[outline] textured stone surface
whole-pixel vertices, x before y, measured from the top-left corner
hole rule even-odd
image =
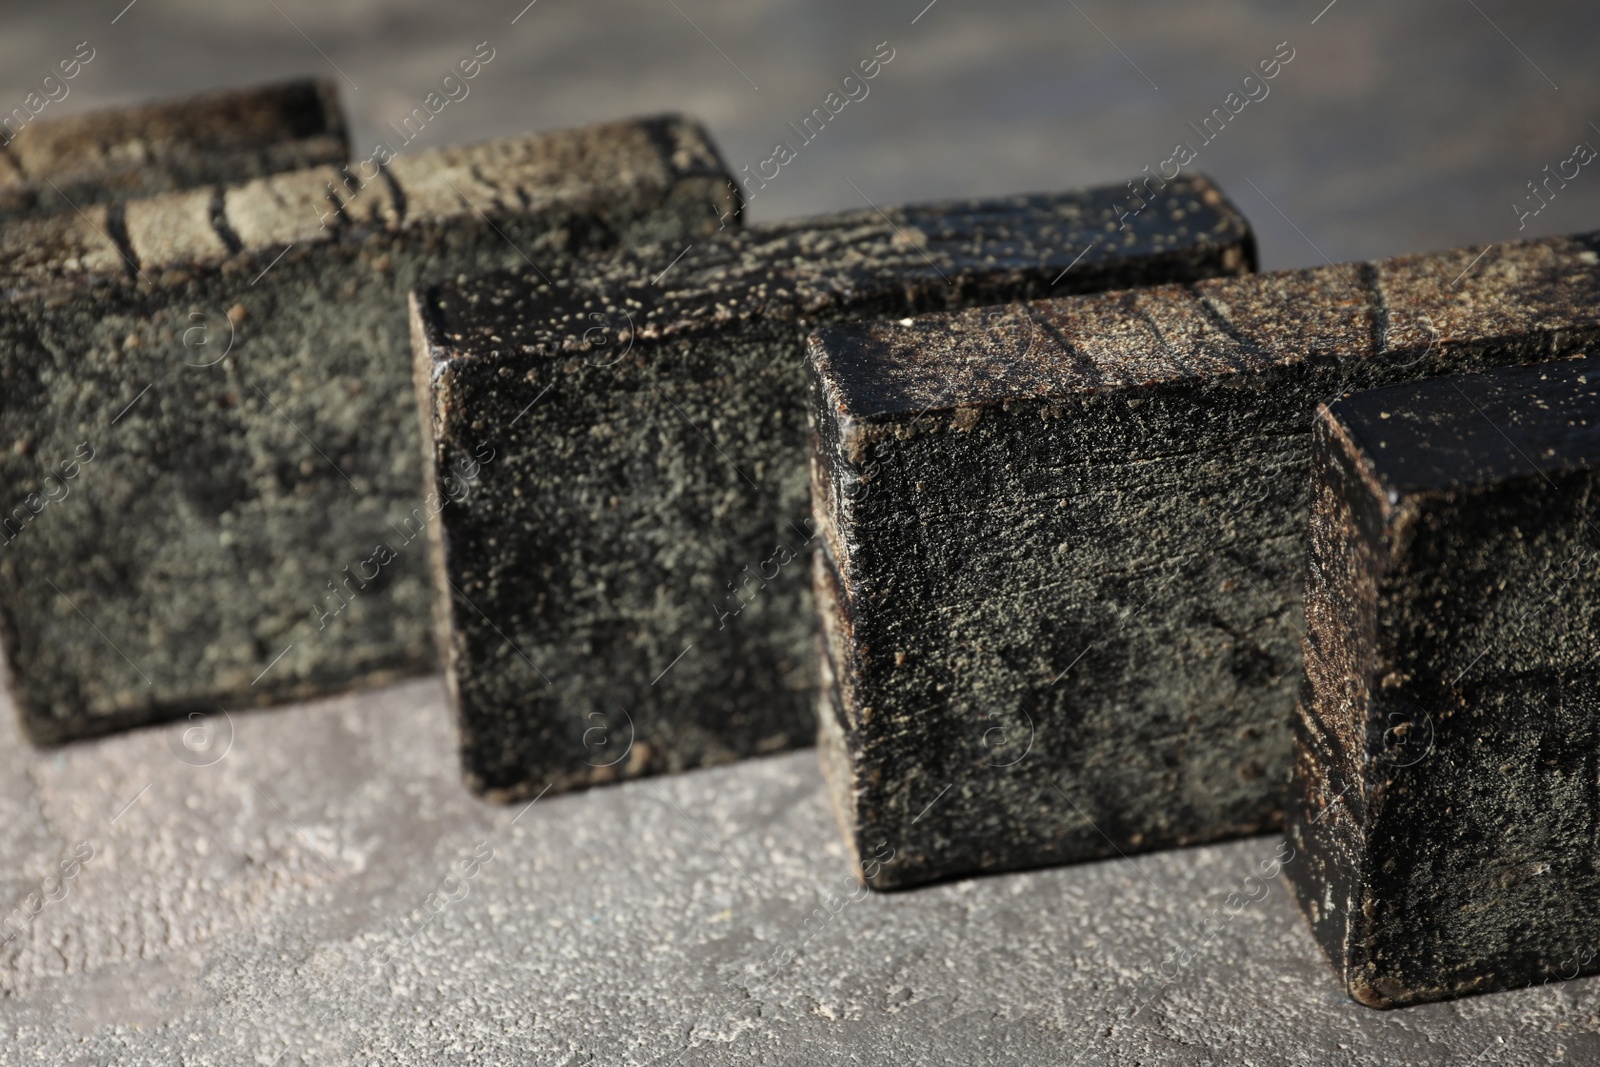
[[[319,168],[252,180],[210,199],[194,192],[17,223],[0,230],[0,477],[7,523],[0,546],[0,628],[19,705],[33,739],[49,743],[199,710],[279,700],[434,668],[422,534],[429,512],[446,501],[423,493],[403,295],[416,284],[499,267],[562,274],[570,253],[715,229],[727,182],[704,132],[682,120],[662,117],[396,158],[378,178],[367,168]],[[51,473],[83,450],[81,470],[66,482]]]
[[[1299,711],[1289,839],[1305,859],[1290,869],[1300,906],[1350,994],[1368,1005],[1389,1007],[1600,971],[1600,877],[1595,867],[1600,739],[1600,674],[1593,648],[1600,602],[1594,519],[1600,448],[1600,361],[1580,358],[1361,392],[1320,408],[1313,434],[1311,540],[1306,588],[1305,686]]]
[[[1035,303],[1016,313],[1034,324],[1031,349],[1000,349],[977,333],[971,314],[831,327],[814,341],[811,406],[818,436],[814,500],[826,550],[818,583],[835,606],[829,625],[837,692],[820,717],[843,824],[860,859],[884,839],[906,841],[874,886],[1102,856],[1263,831],[1280,826],[1299,653],[1309,428],[1316,403],[1342,390],[1579,352],[1600,340],[1600,236],[1588,235],[1398,259]]]
[[[326,80],[302,79],[269,86],[213,91],[177,99],[54,117],[48,112],[13,131],[0,132],[0,218],[48,214],[325,164],[342,164],[348,157],[347,134],[335,84]]]
[[[1600,1053],[1600,980],[1589,979],[1393,1013],[1372,1012],[1342,997],[1281,882],[1252,890],[1248,877],[1282,848],[1269,838],[880,895],[852,886],[810,751],[541,800],[528,809],[486,806],[461,789],[442,685],[429,680],[306,706],[181,723],[46,752],[30,750],[0,713],[0,830],[7,911],[41,888],[57,898],[0,947],[0,1064],[339,1064],[581,1064],[1054,1063],[1403,1065],[1591,1063]],[[94,850],[65,888],[49,874],[84,844]],[[1231,893],[1258,899],[1228,912]],[[424,926],[430,894],[443,910]]]
[[[1173,182],[1144,216],[1118,229],[1120,190],[871,210],[749,230],[745,234],[624,253],[547,286],[526,273],[440,287],[415,299],[419,387],[432,430],[437,493],[488,455],[476,492],[440,514],[439,601],[448,604],[446,670],[458,707],[468,779],[476,790],[507,798],[716,762],[811,742],[814,620],[805,568],[809,542],[802,354],[806,333],[821,323],[1243,272],[1254,265],[1249,226],[1208,182]],[[1027,342],[1003,311],[979,327],[1001,344]],[[627,763],[613,756],[633,741]]]

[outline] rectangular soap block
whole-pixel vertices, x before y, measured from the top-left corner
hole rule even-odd
[[[58,742],[188,713],[298,698],[435,668],[423,535],[430,510],[454,499],[424,494],[404,299],[415,285],[507,267],[559,277],[578,269],[572,256],[625,243],[702,238],[735,206],[717,152],[696,124],[666,116],[392,158],[382,170],[321,167],[16,222],[0,229],[0,623],[16,703],[33,741]]]
[[[1374,1007],[1391,1007],[1600,972],[1600,871],[1596,870],[1597,769],[1600,765],[1600,555],[1600,360],[1584,357],[1351,394],[1319,409],[1314,430],[1303,694],[1298,713],[1288,836],[1299,858],[1285,867],[1305,916],[1351,997]]]
[[[502,799],[709,764],[809,743],[814,680],[803,359],[806,333],[823,323],[1243,272],[1253,266],[1253,241],[1245,221],[1204,179],[1184,179],[1162,191],[1161,210],[1119,229],[1118,189],[853,212],[622,254],[566,279],[492,277],[446,286],[414,298],[419,398],[434,441],[429,456],[439,493],[481,454],[494,454],[471,498],[440,513],[436,580],[449,688],[458,713],[467,780],[477,791]],[[1025,344],[1028,323],[1003,310],[970,319],[976,344]]]
[[[0,219],[25,217],[84,208],[326,164],[339,165],[349,158],[347,132],[334,84],[324,79],[298,79],[270,85],[213,91],[176,99],[67,115],[0,114]]]
[[[1393,259],[1035,303],[1016,311],[1030,344],[1001,349],[974,336],[978,312],[828,328],[811,345],[810,404],[816,435],[813,502],[823,550],[816,573],[836,688],[820,706],[824,756],[841,822],[857,857],[887,842],[896,856],[871,883],[880,889],[966,874],[1098,858],[1280,828],[1299,659],[1309,429],[1317,402],[1351,388],[1554,357],[1600,342],[1600,237],[1589,235]]]

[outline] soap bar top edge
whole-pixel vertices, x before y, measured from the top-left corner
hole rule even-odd
[[[443,334],[457,349],[552,356],[584,349],[584,326],[595,313],[614,321],[639,341],[686,337],[735,319],[786,319],[800,322],[856,297],[864,289],[917,275],[948,285],[947,273],[972,273],[974,256],[990,276],[1046,271],[1066,289],[1103,267],[1124,268],[1130,257],[1215,256],[1235,274],[1254,267],[1255,245],[1248,221],[1201,175],[1169,182],[1166,217],[1154,213],[1119,230],[1119,215],[1126,190],[1112,185],[1074,192],[926,202],[880,209],[871,207],[752,227],[684,245],[652,245],[591,259],[583,276],[542,281],[519,273],[497,272],[432,288],[428,296]],[[1174,222],[1169,215],[1178,209],[1192,225]]]
[[[128,105],[113,105],[56,117],[46,115],[19,130],[4,147],[15,167],[0,192],[49,180],[62,186],[145,166],[159,166],[216,155],[285,150],[318,144],[309,152],[313,162],[338,163],[349,156],[348,129],[338,101],[337,86],[328,78],[295,78],[255,85],[234,87]],[[120,168],[115,164],[118,156],[126,156]]]
[[[1028,346],[1000,345],[980,328],[992,310],[929,314],[896,321],[840,324],[817,330],[811,350],[820,372],[834,382],[843,410],[858,420],[895,420],[930,410],[993,406],[1237,375],[1242,378],[1273,365],[1325,360],[1393,359],[1397,366],[1433,350],[1600,325],[1600,232],[1508,243],[1478,265],[1474,276],[1459,277],[1484,249],[1470,247],[1362,263],[1330,265],[1037,301],[1012,307],[1013,314],[1030,321]]]
[[[233,259],[275,255],[287,245],[356,240],[371,232],[402,230],[424,224],[441,226],[458,217],[498,219],[532,213],[537,207],[588,204],[620,194],[634,179],[663,191],[686,179],[714,180],[715,150],[697,124],[669,115],[511,137],[395,158],[383,168],[388,176],[326,165],[254,178],[214,190],[226,206],[220,214],[231,232],[222,242],[243,241],[224,257],[203,260],[145,259],[138,248],[127,246],[120,220],[126,213],[178,211],[196,190],[160,194],[111,206],[17,221],[0,231],[0,295],[12,300],[79,286],[91,286],[174,267],[214,266]],[[592,160],[595,180],[586,184],[569,178],[567,168],[576,155]],[[503,180],[502,199],[480,190]],[[547,188],[536,188],[546,173],[562,175]],[[26,256],[8,254],[16,249],[32,249]]]
[[[1327,405],[1322,417],[1340,427],[1344,437],[1392,503],[1414,494],[1472,488],[1525,477],[1538,479],[1570,470],[1591,470],[1600,464],[1600,358],[1582,356],[1473,374],[1455,375],[1347,394]]]

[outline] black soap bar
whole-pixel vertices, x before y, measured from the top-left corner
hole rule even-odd
[[[61,741],[188,713],[305,697],[435,669],[424,534],[430,510],[448,501],[424,493],[406,316],[406,292],[419,284],[498,268],[563,275],[576,253],[709,234],[734,204],[716,151],[696,124],[665,116],[283,174],[14,222],[0,229],[0,626],[17,706],[35,742]]]
[[[23,109],[0,117],[0,218],[16,218],[113,203],[212,184],[222,184],[325,164],[339,164],[348,159],[347,133],[334,84],[325,80],[299,79],[271,85],[214,91],[171,100],[53,117],[41,100],[38,119]],[[71,93],[70,80],[52,78],[62,101]]]
[[[1600,258],[1594,234],[1396,259],[1035,303],[1017,311],[1018,331],[1032,323],[1028,350],[976,343],[972,313],[820,330],[812,348],[810,405],[816,432],[814,508],[823,543],[817,582],[836,689],[819,702],[825,764],[851,848],[866,858],[884,841],[896,856],[870,884],[882,888],[963,874],[1090,859],[1280,828],[1299,661],[1309,430],[1317,403],[1343,390],[1572,353],[1600,341]]]
[[[814,672],[803,371],[804,337],[819,324],[1240,272],[1254,265],[1249,226],[1207,181],[1187,178],[1162,190],[1161,209],[1119,230],[1118,189],[859,211],[623,254],[566,279],[493,277],[443,287],[415,298],[419,388],[432,435],[436,493],[481,454],[494,453],[469,501],[441,512],[437,589],[449,607],[443,630],[450,690],[458,708],[468,781],[483,794],[505,798],[708,764],[809,743]],[[1029,325],[1002,310],[972,319],[975,345],[1026,345]]]
[[[1313,438],[1310,546],[1306,591],[1305,682],[1297,722],[1289,839],[1302,859],[1285,867],[1312,929],[1349,993],[1365,1005],[1391,1007],[1600,971],[1600,871],[1596,870],[1597,768],[1600,764],[1600,554],[1600,360],[1584,358],[1440,379],[1349,395],[1319,410]]]

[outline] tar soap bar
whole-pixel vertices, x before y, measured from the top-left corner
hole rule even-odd
[[[437,577],[450,692],[458,710],[468,781],[480,792],[506,799],[648,773],[675,771],[809,743],[815,671],[808,557],[814,532],[809,516],[803,360],[805,335],[821,324],[1088,291],[1241,273],[1253,267],[1253,241],[1246,221],[1204,179],[1184,179],[1163,189],[1161,208],[1119,229],[1119,189],[858,211],[633,252],[592,263],[587,275],[551,279],[491,277],[440,287],[415,298],[419,393],[438,493],[483,451],[495,452],[469,502],[441,512]],[[1029,344],[1033,320],[1002,308],[966,318],[974,346],[1006,349]]]
[[[1319,410],[1313,438],[1310,550],[1306,589],[1305,683],[1299,711],[1289,830],[1300,860],[1286,867],[1303,912],[1350,995],[1365,1004],[1387,1008],[1600,971],[1600,874],[1595,869],[1596,767],[1600,752],[1600,559],[1596,501],[1600,483],[1600,360],[1578,358],[1351,394]]]
[[[566,277],[579,254],[636,242],[703,239],[733,207],[726,174],[709,140],[695,123],[670,117],[619,122],[379,160],[382,170],[322,167],[21,221],[0,230],[0,508],[0,627],[16,703],[34,741],[61,741],[183,714],[311,696],[435,669],[424,536],[430,514],[467,492],[454,487],[442,496],[424,490],[406,319],[406,292],[421,284],[503,268]],[[493,464],[492,445],[473,460]]]
[[[1282,825],[1300,647],[1310,429],[1317,403],[1347,389],[1578,353],[1600,340],[1600,260],[1593,235],[1096,295],[1030,304],[1021,312],[1031,344],[1002,350],[976,333],[973,312],[819,330],[812,349],[810,406],[816,431],[814,508],[823,546],[816,587],[836,685],[820,704],[825,759],[840,817],[857,856],[884,842],[897,851],[873,886],[1103,857],[1274,830]]]

